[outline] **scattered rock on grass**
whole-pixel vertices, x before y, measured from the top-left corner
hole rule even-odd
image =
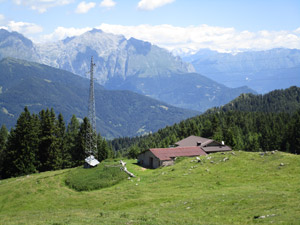
[[[254,219],[264,219],[268,217],[272,217],[276,215],[274,214],[270,214],[272,215],[266,215],[258,216],[254,216]]]

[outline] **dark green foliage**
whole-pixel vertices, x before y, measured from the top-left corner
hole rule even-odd
[[[125,172],[121,171],[119,165],[115,163],[109,162],[104,162],[94,168],[89,169],[85,169],[81,167],[77,168],[74,170],[70,171],[66,178],[66,183],[69,187],[74,189],[77,191],[89,191],[107,187],[114,185],[125,179],[127,176]]]
[[[300,120],[299,116],[300,110],[300,88],[294,87],[284,90],[280,90],[272,92],[263,96],[243,95],[238,98],[231,103],[223,107],[210,110],[204,114],[181,122],[170,127],[167,127],[147,136],[132,138],[122,138],[113,140],[111,144],[116,151],[129,152],[133,150],[130,146],[137,146],[140,152],[148,148],[163,147],[167,147],[188,136],[195,135],[214,139],[218,141],[223,141],[234,149],[240,149],[250,151],[260,151],[279,150],[294,153],[300,153]]]
[[[83,165],[84,160],[87,156],[85,142],[86,133],[91,125],[86,117],[80,125],[75,115],[73,116],[66,130],[66,126],[62,114],[56,118],[55,113],[53,109],[48,109],[40,111],[39,115],[31,114],[26,106],[23,113],[22,112],[17,122],[16,128],[12,129],[9,135],[5,126],[0,129],[0,178],[5,178],[29,174],[39,171],[55,170],[60,169]],[[100,161],[109,158],[113,157],[112,151],[106,141],[98,134],[99,144],[99,151],[96,153],[101,157]]]
[[[133,146],[131,146],[128,150],[128,157],[134,159],[136,159],[139,153],[140,153],[139,148],[135,145]]]
[[[112,150],[108,145],[107,141],[103,138],[102,138],[100,134],[98,134],[97,139],[97,158],[100,162],[108,158],[112,158],[113,156]]]
[[[289,146],[288,147],[289,152],[297,154],[300,154],[300,109],[298,112],[294,114],[289,123],[289,128],[287,132],[286,145],[285,147]]]
[[[6,150],[6,146],[8,135],[8,131],[5,125],[2,125],[0,131],[0,171],[2,171],[3,171],[4,167],[3,169],[4,158],[4,154]],[[0,173],[0,180],[1,178],[1,172]]]
[[[69,168],[73,166],[74,166],[74,164],[72,160],[73,154],[76,150],[76,145],[79,132],[80,125],[78,120],[74,114],[71,119],[69,124],[68,124],[66,133],[65,138],[65,148],[63,154],[63,168]]]
[[[8,131],[5,125],[2,125],[0,129],[0,152],[4,151],[8,135]]]
[[[40,164],[39,171],[43,171],[54,170],[61,168],[62,160],[61,155],[61,151],[60,147],[61,143],[59,143],[59,135],[60,131],[58,126],[57,125],[56,117],[53,109],[49,110],[48,108],[46,111],[42,110],[40,114],[41,125],[40,142],[38,155]]]
[[[71,154],[72,154],[72,158],[73,166],[78,166],[83,165],[84,161],[84,159],[88,156],[85,150],[86,146],[86,142],[85,141],[87,132],[89,132],[91,124],[90,126],[90,124],[87,117],[86,116],[83,120],[83,121],[80,126],[78,134],[76,140],[75,139],[76,146]]]
[[[116,151],[125,149],[120,143],[124,142],[126,146],[130,144],[133,146],[137,146],[140,151],[150,148],[161,147],[168,147],[183,138],[193,135],[199,135],[208,138],[212,138],[218,141],[223,141],[234,149],[240,149],[250,151],[267,151],[277,149],[283,151],[291,151],[286,148],[286,143],[289,143],[290,149],[297,149],[299,145],[299,136],[295,136],[299,133],[300,126],[293,125],[299,123],[298,113],[296,113],[292,116],[287,113],[282,113],[278,114],[274,113],[244,112],[231,111],[229,112],[220,112],[212,114],[206,114],[192,118],[172,127],[167,127],[158,131],[159,132],[143,137],[127,139],[117,139],[112,141],[112,144]],[[127,147],[128,154],[133,151],[133,147]],[[192,126],[198,127],[197,131],[191,128]],[[218,120],[218,123],[213,122]]]
[[[39,138],[38,127],[36,127],[36,117],[31,115],[26,106],[23,113],[22,112],[17,122],[16,128],[11,130],[8,140],[7,149],[5,150],[4,157],[2,176],[5,177],[17,176],[36,172],[35,171],[38,163],[37,158],[37,154],[39,142]]]
[[[257,112],[283,112],[292,113],[299,109],[300,109],[300,87],[293,86],[289,88],[284,90],[275,90],[269,93],[264,95],[244,94],[240,95],[239,97],[227,104],[219,108],[214,108],[207,111],[209,112],[222,111],[226,112],[227,111],[234,111]]]

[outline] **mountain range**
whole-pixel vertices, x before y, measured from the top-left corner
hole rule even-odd
[[[67,123],[69,122],[72,115],[74,114],[81,119],[87,115],[88,98],[89,88],[89,80],[69,72],[44,65],[23,60],[11,58],[5,58],[0,61],[0,124],[4,124],[9,128],[14,126],[19,115],[27,105],[31,112],[37,113],[44,109],[53,107],[57,113],[62,113]],[[178,122],[182,120],[196,115],[199,112],[178,108],[136,93],[128,91],[112,90],[107,90],[102,86],[96,83],[95,88],[97,130],[103,136],[107,138],[111,138],[123,136],[134,136],[154,132],[161,128]]]
[[[94,29],[79,36],[67,38],[61,41],[50,43],[36,44],[19,33],[0,30],[0,57],[13,57],[45,64],[54,67],[66,70],[81,76],[86,77],[89,70],[90,57],[93,56],[96,64],[95,75],[97,82],[112,90],[128,90],[148,96],[175,106],[200,111],[204,111],[211,107],[223,105],[243,93],[256,93],[247,87],[229,88],[224,85],[195,72],[194,67],[189,63],[184,62],[180,57],[176,57],[166,50],[146,42],[132,38],[128,39],[121,35],[117,35],[106,33],[100,30]]]
[[[184,61],[192,63],[195,69],[199,73],[204,74],[211,79],[215,80],[229,87],[238,87],[246,85],[259,93],[266,93],[275,89],[280,89],[287,88],[294,85],[300,85],[300,50],[296,49],[290,49],[279,48],[263,51],[246,51],[235,54],[227,53],[221,53],[207,49],[202,49],[195,54],[183,57]]]

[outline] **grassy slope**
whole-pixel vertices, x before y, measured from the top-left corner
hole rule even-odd
[[[128,170],[136,174],[137,178],[126,180],[112,187],[90,192],[77,192],[66,187],[64,181],[65,177],[70,170],[57,171],[4,180],[0,184],[0,224],[138,224],[251,224],[262,223],[289,224],[299,224],[300,218],[300,157],[293,155],[279,152],[262,156],[258,153],[236,152],[236,156],[229,153],[223,155],[219,153],[212,155],[212,159],[203,159],[203,163],[191,162],[191,158],[182,160],[174,166],[153,170],[144,170],[131,161],[127,161]],[[255,216],[266,216],[273,215],[263,219],[254,219]],[[230,158],[226,162],[221,161],[226,157]],[[280,166],[281,162],[285,166]]]

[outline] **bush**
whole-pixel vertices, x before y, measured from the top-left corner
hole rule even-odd
[[[124,179],[128,176],[122,171],[120,169],[116,164],[106,163],[100,163],[96,168],[85,169],[81,167],[76,168],[70,171],[66,178],[65,182],[67,186],[78,191],[90,191],[112,186],[118,183]]]

